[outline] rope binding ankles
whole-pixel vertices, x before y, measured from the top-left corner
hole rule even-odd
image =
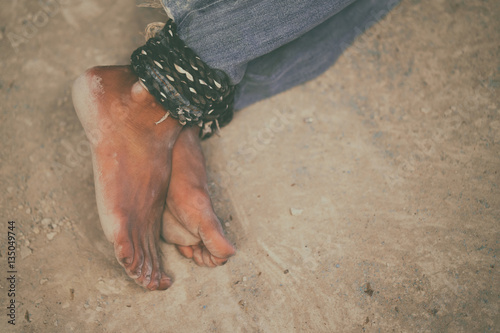
[[[231,121],[233,115],[234,89],[227,75],[223,71],[211,68],[205,63],[178,37],[176,25],[170,18],[163,28],[153,37],[148,40],[145,45],[135,50],[131,56],[131,62],[132,68],[142,84],[168,112],[157,124],[166,119],[169,115],[178,120],[180,124],[189,126],[196,125],[201,126],[200,137],[204,139],[210,136]]]

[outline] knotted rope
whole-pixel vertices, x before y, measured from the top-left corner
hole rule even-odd
[[[234,88],[226,74],[219,70],[211,68],[206,64],[178,37],[175,23],[170,18],[163,28],[153,37],[148,40],[145,45],[135,50],[131,56],[132,68],[142,84],[157,100],[167,111],[166,116],[156,123],[162,122],[169,115],[178,120],[181,125],[197,125],[201,127],[200,136],[204,138],[209,137],[214,132],[231,121],[233,114]]]

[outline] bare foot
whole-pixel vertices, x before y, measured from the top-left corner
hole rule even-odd
[[[141,285],[151,290],[168,288],[172,283],[170,278],[162,271],[158,245],[162,218],[170,177],[172,148],[182,128],[175,119],[169,118],[155,126],[155,123],[165,115],[165,111],[143,87],[137,83],[137,79],[128,66],[115,66],[113,67],[98,67],[88,70],[76,80],[73,86],[73,102],[79,118],[91,143],[97,204],[102,227],[108,240],[114,244],[115,254],[119,262],[125,269],[128,275]]]
[[[165,210],[163,216],[162,236],[168,242],[176,245],[181,254],[188,258],[193,258],[198,265],[213,267],[226,263],[229,257],[235,254],[235,249],[224,236],[222,228],[213,208],[208,192],[204,159],[198,137],[199,128],[193,127],[183,129],[173,149],[172,164],[172,177],[168,192]]]

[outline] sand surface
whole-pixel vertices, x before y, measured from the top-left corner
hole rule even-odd
[[[166,19],[153,9],[137,9],[133,0],[62,0],[50,9],[33,0],[4,1],[0,10],[0,187],[0,274],[0,332],[478,332],[499,332],[500,152],[500,1],[405,0],[386,18],[357,40],[331,69],[315,80],[243,110],[219,136],[204,143],[215,207],[238,254],[226,265],[217,269],[200,268],[178,254],[172,246],[163,244],[164,265],[176,282],[167,292],[146,292],[129,279],[114,258],[112,245],[106,241],[98,220],[88,143],[72,106],[70,91],[72,81],[85,69],[95,65],[126,64],[132,50],[143,43],[142,29],[148,22]],[[8,220],[16,220],[16,326],[8,325],[7,236]]]

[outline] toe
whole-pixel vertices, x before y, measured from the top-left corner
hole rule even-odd
[[[227,264],[225,263],[229,260],[226,258],[219,258],[212,255],[211,254],[211,259],[214,264],[218,266],[223,266],[221,265]]]
[[[205,265],[205,266],[210,267],[216,267],[216,265],[211,259],[211,255],[209,251],[205,248],[203,248],[202,251],[202,258]]]
[[[134,249],[133,244],[129,241],[115,241],[114,243],[114,247],[115,255],[118,261],[123,267],[127,269],[133,262],[134,258]]]
[[[215,215],[214,215],[209,223],[205,223],[200,229],[199,233],[205,246],[210,252],[214,256],[222,259],[226,259],[234,255],[236,251],[232,245],[225,237],[223,233],[222,228],[219,221]]]
[[[147,286],[148,289],[151,290],[158,290],[161,284],[162,275],[163,275],[160,269],[160,267],[155,267],[152,272],[150,282]]]
[[[149,258],[146,257],[143,264],[140,275],[136,280],[137,283],[145,287],[147,287],[151,281],[152,273],[152,266]]]
[[[158,251],[156,247],[157,242],[153,236],[150,240],[149,246],[152,268],[150,281],[147,287],[150,290],[154,290],[158,289],[161,283],[162,273],[161,268],[160,257]]]
[[[147,285],[147,289],[153,291],[158,289],[160,285],[160,281],[161,275],[159,272],[153,272],[151,276],[150,283]]]
[[[141,244],[136,233],[131,235],[127,232],[122,232],[116,239],[114,243],[115,254],[117,258],[119,263],[124,267],[127,273],[131,278],[136,279],[141,276],[144,259],[143,251],[140,245]]]
[[[193,258],[193,250],[191,246],[184,246],[178,245],[176,246],[179,252],[185,257],[189,259]]]
[[[172,282],[171,278],[166,275],[163,273],[162,273],[158,288],[156,289],[159,290],[165,290],[169,288],[172,284]]]
[[[124,267],[127,273],[131,278],[136,279],[141,276],[144,259],[143,252],[140,246],[138,246],[139,243],[130,238],[121,236],[123,237],[118,237],[114,244],[115,254],[119,263]]]
[[[194,245],[192,246],[193,250],[193,259],[197,265],[201,266],[205,266],[204,262],[203,261],[202,251],[201,247],[197,245]]]
[[[159,284],[160,275],[159,270],[159,266],[157,250],[155,246],[154,237],[153,236],[149,237],[145,237],[143,241],[144,253],[145,253],[141,276],[136,281],[141,285],[149,289],[152,288],[156,289]]]
[[[136,249],[133,261],[126,269],[127,273],[131,278],[135,279],[140,278],[143,273],[144,268],[145,260],[144,252],[140,246],[136,246]]]
[[[144,258],[142,254],[139,257],[138,255],[132,264],[131,264],[129,269],[126,270],[128,275],[133,279],[137,279],[141,277],[143,272],[144,266]]]
[[[143,287],[147,288],[151,281],[151,270],[148,271],[147,266],[146,264],[143,270],[145,271],[140,277],[135,280],[137,284],[138,284]]]

